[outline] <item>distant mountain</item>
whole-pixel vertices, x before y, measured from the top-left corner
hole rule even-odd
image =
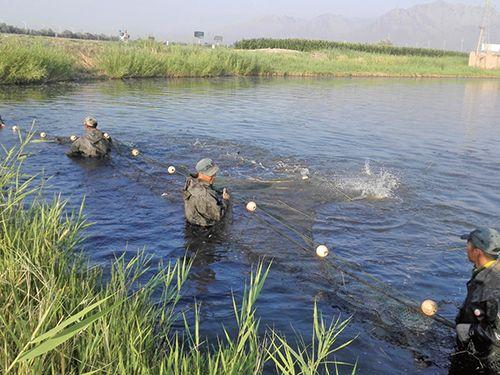
[[[307,19],[284,16],[271,15],[254,19],[247,22],[237,24],[223,29],[222,33],[227,36],[227,40],[233,41],[245,38],[259,38],[263,37],[282,38],[304,38],[319,39],[342,40],[349,36],[356,30],[370,25],[372,20],[351,19],[338,15],[328,14],[324,14],[312,19]]]
[[[479,34],[479,28],[483,15],[483,7],[461,4],[452,4],[441,0],[427,4],[417,5],[407,9],[394,9],[375,19],[358,19],[348,18],[338,15],[326,14],[310,19],[306,19],[275,15],[263,17],[224,28],[221,32],[225,37],[225,41],[232,41],[248,38],[271,37],[276,38],[305,38],[344,41],[375,42],[383,40],[389,40],[396,45],[426,47],[468,51],[475,48]],[[493,11],[490,19],[489,36],[491,42],[500,43],[500,15],[499,11]]]
[[[461,50],[469,50],[475,48],[479,34],[479,29],[484,11],[482,7],[462,4],[451,4],[444,1],[437,1],[429,4],[419,5],[406,9],[395,9],[383,15],[366,28],[357,31],[352,34],[354,39],[372,42],[386,38],[398,45],[404,45]],[[491,40],[500,42],[500,13],[494,12],[491,17],[490,34]]]

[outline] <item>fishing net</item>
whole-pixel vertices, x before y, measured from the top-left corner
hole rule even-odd
[[[273,259],[274,267],[296,276],[303,286],[321,296],[333,306],[341,309],[368,327],[367,331],[379,338],[411,350],[417,360],[445,366],[447,359],[443,353],[450,353],[450,322],[439,316],[429,317],[422,314],[417,303],[408,299],[398,290],[366,273],[361,266],[332,254],[322,260],[315,255],[316,243],[313,230],[316,220],[317,207],[327,202],[345,202],[353,199],[343,188],[343,184],[310,172],[304,162],[265,155],[267,151],[257,148],[247,148],[243,156],[237,144],[214,139],[193,143],[187,134],[185,138],[169,140],[177,145],[164,157],[169,163],[160,161],[141,150],[137,156],[131,156],[131,151],[136,145],[113,139],[115,169],[132,180],[145,184],[156,194],[166,194],[165,198],[179,203],[184,179],[189,170],[183,163],[194,165],[194,155],[204,154],[217,160],[221,167],[230,177],[219,178],[220,183],[231,187],[234,208],[232,221],[226,227],[211,234],[186,230],[185,237],[187,250],[194,253],[201,249],[207,254],[198,257],[199,266],[203,267],[217,258],[217,249],[239,248],[244,250],[247,257],[254,259],[267,258]],[[247,201],[256,201],[258,207],[256,213],[247,213],[244,208]],[[176,178],[168,175],[166,171],[171,164],[176,166]],[[491,364],[498,367],[499,362],[495,361]],[[188,154],[193,160],[186,161]],[[200,272],[206,276],[211,272]]]
[[[211,237],[205,234],[189,237],[188,245],[191,249],[206,248],[207,244],[213,247],[223,244],[237,244],[240,248],[244,248],[247,255],[256,259],[264,257],[273,259],[274,265],[301,280],[302,285],[321,294],[327,301],[363,322],[369,322],[371,333],[377,337],[413,351],[416,359],[425,362],[432,358],[435,365],[443,357],[443,363],[447,361],[443,353],[449,352],[449,329],[452,324],[440,316],[429,317],[420,312],[419,303],[410,300],[400,292],[365,272],[361,266],[331,254],[323,260],[315,256],[316,243],[313,238],[313,230],[316,220],[316,207],[327,202],[344,202],[353,199],[343,190],[346,180],[340,183],[334,178],[329,179],[310,173],[305,164],[295,160],[264,155],[266,151],[255,148],[242,154],[235,144],[214,139],[203,142],[176,142],[185,145],[182,154],[204,154],[214,158],[231,177],[219,177],[219,183],[231,187],[234,209],[230,229],[216,231],[218,235]],[[141,177],[157,179],[157,183],[172,185],[172,180],[164,174],[169,165],[143,154],[131,161],[129,156],[132,145],[117,142],[117,146],[126,163],[132,164]],[[243,208],[248,201],[258,201],[258,210],[254,213],[248,213]],[[184,177],[188,172],[187,167],[180,167],[177,174]],[[258,160],[268,160],[267,164]],[[371,178],[371,171],[366,178]]]

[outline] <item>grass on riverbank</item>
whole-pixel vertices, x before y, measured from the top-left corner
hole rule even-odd
[[[317,371],[334,371],[343,364],[332,361],[335,353],[351,342],[338,343],[338,336],[349,322],[335,321],[328,325],[314,307],[314,335],[312,344],[291,345],[277,331],[260,331],[255,305],[269,270],[260,264],[253,273],[240,303],[233,306],[236,320],[236,333],[233,337],[224,330],[224,337],[211,344],[200,336],[199,306],[194,305],[194,321],[190,323],[178,306],[183,286],[188,280],[190,263],[184,258],[164,267],[160,265],[152,277],[145,281],[143,276],[155,266],[142,254],[129,261],[119,258],[111,266],[111,275],[105,275],[101,266],[89,267],[84,258],[75,252],[81,242],[82,232],[87,226],[81,211],[68,214],[64,202],[57,198],[49,204],[42,197],[33,179],[22,174],[20,161],[25,150],[21,147],[2,153],[0,181],[0,373],[47,373],[70,374],[78,373],[145,374],[262,374],[265,365],[282,373],[313,374]],[[174,322],[184,322],[184,329],[172,329]],[[356,366],[346,366],[347,371],[355,372]]]
[[[254,54],[247,54],[224,48],[214,50],[196,46],[165,46],[156,42],[145,41],[132,44],[108,44],[96,59],[96,68],[107,77],[114,78],[147,77],[212,77],[241,75],[246,76],[268,75],[273,74],[273,70],[267,61]]]
[[[59,48],[51,48],[39,40],[27,43],[16,37],[17,38],[9,38],[5,41],[0,41],[0,83],[9,84],[32,83],[46,81],[62,81],[69,80],[75,77],[78,70],[75,58]]]
[[[96,79],[110,78],[195,77],[244,76],[362,76],[427,77],[493,77],[500,78],[500,70],[484,70],[468,67],[468,58],[462,55],[434,56],[397,55],[358,51],[350,49],[334,48],[309,52],[270,49],[260,50],[242,50],[227,48],[210,49],[198,46],[168,46],[152,41],[139,41],[127,43],[87,41],[37,37],[8,36],[0,38],[0,84],[37,83],[74,80],[85,78]]]

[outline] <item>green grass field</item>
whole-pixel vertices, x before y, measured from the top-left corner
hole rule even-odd
[[[87,223],[81,211],[69,213],[64,201],[57,197],[47,203],[33,177],[24,175],[21,168],[27,142],[21,146],[1,151],[0,172],[0,374],[230,374],[262,375],[264,366],[274,368],[281,373],[295,374],[336,373],[337,367],[344,373],[356,373],[356,366],[336,362],[341,350],[353,340],[338,338],[350,320],[326,322],[316,307],[312,308],[312,343],[295,338],[292,345],[278,331],[260,326],[255,306],[269,270],[260,263],[255,265],[242,296],[235,297],[228,310],[233,311],[236,329],[232,336],[221,326],[219,339],[211,342],[200,335],[201,318],[199,312],[203,308],[194,301],[190,307],[178,307],[184,285],[189,282],[190,261],[183,257],[168,264],[153,264],[143,252],[127,262],[121,255],[106,268],[91,266],[79,252]]]
[[[383,53],[383,48],[374,49],[375,52],[362,52],[359,46],[353,49],[339,47],[312,51],[301,51],[286,49],[245,49],[223,48],[212,49],[196,46],[168,46],[152,41],[136,41],[125,45],[118,42],[106,42],[60,39],[55,38],[2,35],[0,39],[0,84],[13,84],[39,83],[88,79],[98,79],[194,77],[249,76],[344,76],[423,77],[500,77],[500,70],[489,71],[468,67],[468,58],[464,55],[451,53],[441,56],[429,56],[419,50],[409,50],[408,55],[404,55],[404,49],[395,49],[397,54]]]

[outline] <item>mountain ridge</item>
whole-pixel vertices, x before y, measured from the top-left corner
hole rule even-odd
[[[479,34],[479,29],[483,16],[483,10],[481,6],[457,3],[449,3],[442,0],[418,5],[407,8],[395,8],[376,18],[351,18],[336,14],[324,13],[310,19],[280,15],[271,15],[258,17],[248,21],[225,27],[220,30],[226,41],[232,42],[237,40],[255,38],[300,38],[373,43],[381,41],[389,41],[395,45],[402,46],[423,47],[466,51],[475,49]],[[493,10],[489,29],[491,42],[500,43],[500,12]]]

